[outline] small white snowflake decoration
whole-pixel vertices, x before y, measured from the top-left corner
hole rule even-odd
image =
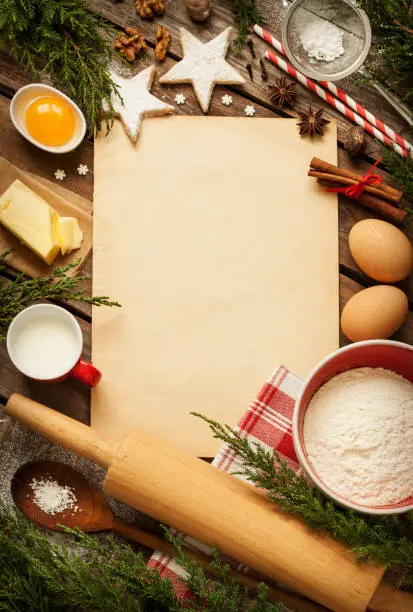
[[[81,164],[77,167],[77,171],[79,175],[83,175],[84,176],[88,174],[89,170],[88,166],[85,164]]]
[[[182,93],[175,95],[175,102],[179,105],[181,105],[185,104],[186,98],[187,97],[183,94]]]
[[[252,117],[256,114],[256,110],[254,106],[252,105],[247,105],[244,110],[246,116],[248,117]]]
[[[62,180],[66,177],[66,173],[65,171],[61,169],[57,169],[54,174],[56,180]]]
[[[226,94],[221,97],[222,104],[226,106],[230,106],[233,102],[232,96]]]

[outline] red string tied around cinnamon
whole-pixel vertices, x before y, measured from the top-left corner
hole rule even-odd
[[[361,179],[358,183],[344,187],[330,188],[325,189],[327,192],[342,193],[347,196],[354,199],[358,200],[365,190],[367,185],[371,185],[372,186],[381,184],[383,179],[379,174],[374,174],[373,171],[382,159],[380,158],[373,164],[371,166],[368,171]]]

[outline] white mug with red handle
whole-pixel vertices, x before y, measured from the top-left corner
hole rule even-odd
[[[22,373],[28,377],[39,382],[50,383],[59,382],[68,378],[74,378],[92,387],[98,383],[101,377],[101,372],[91,364],[81,358],[83,346],[83,337],[81,329],[75,317],[65,309],[55,305],[47,304],[38,304],[27,308],[20,312],[13,320],[9,327],[7,335],[7,348],[9,356],[15,367]]]

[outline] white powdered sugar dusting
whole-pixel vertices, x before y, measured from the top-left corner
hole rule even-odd
[[[344,54],[343,39],[343,32],[334,24],[324,20],[319,21],[317,20],[304,25],[303,29],[300,35],[301,43],[309,57],[319,61],[330,62]]]
[[[310,402],[304,420],[304,443],[310,462],[321,480],[334,492],[352,501],[368,506],[381,506],[402,501],[413,494],[413,384],[403,377],[391,371],[380,368],[358,368],[340,374],[331,379],[318,390]]]
[[[77,499],[72,489],[66,485],[61,485],[56,481],[51,478],[43,478],[37,479],[33,478],[30,484],[33,494],[33,498],[37,506],[44,512],[49,515],[54,515],[72,508],[75,512],[79,509],[76,505]]]
[[[228,50],[231,28],[227,28],[219,35],[207,43],[203,43],[182,27],[180,33],[181,44],[184,56],[182,60],[174,65],[170,70],[159,79],[159,83],[192,83],[195,93],[203,111],[207,113],[210,103],[212,92],[216,84],[244,84],[245,80],[225,59]]]
[[[120,118],[127,134],[132,142],[136,142],[138,138],[143,117],[158,116],[174,112],[174,108],[170,105],[163,102],[151,94],[150,91],[155,72],[155,66],[150,66],[131,78],[126,79],[111,71],[111,77],[117,86],[121,97],[118,96],[113,93],[111,97],[111,102],[115,115]],[[106,100],[104,103],[104,110],[109,110],[109,106]]]

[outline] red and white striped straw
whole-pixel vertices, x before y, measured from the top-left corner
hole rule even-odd
[[[265,41],[276,49],[280,53],[285,56],[287,55],[284,47],[281,42],[274,37],[266,30],[257,24],[255,24],[252,28],[255,33]]]
[[[413,145],[376,117],[333,83],[328,81],[320,81],[320,85],[327,89],[337,96],[338,100],[336,100],[330,96],[327,98],[320,96],[335,107],[348,118],[362,127],[371,134],[389,146],[393,148],[401,155],[405,157],[407,154],[406,149],[410,151],[410,155],[413,159]],[[258,25],[254,25],[253,29],[255,33],[272,46],[281,54],[286,55],[285,49],[281,42],[274,37],[267,31]],[[315,83],[303,75],[301,75],[307,82],[305,83],[297,76],[296,78],[304,85],[319,95],[317,91],[307,84],[308,80],[315,85]],[[341,99],[349,108],[344,111],[336,105]],[[377,135],[371,128],[375,128],[382,133],[383,138]],[[393,143],[388,144],[386,137],[390,138]],[[360,122],[363,117],[369,123]],[[293,67],[287,64],[292,70],[299,74]],[[286,70],[290,75],[295,76],[292,72]],[[353,109],[357,113],[354,113],[349,109]],[[398,147],[393,146],[394,142]],[[267,59],[273,60],[269,56]],[[273,53],[272,56],[277,57]]]
[[[332,106],[342,114],[352,121],[360,126],[370,134],[387,146],[394,149],[397,153],[404,157],[407,157],[407,151],[365,120],[361,116],[350,109],[341,102],[310,79],[297,70],[287,62],[268,49],[265,53],[265,57],[298,81],[307,88],[316,93],[319,97]]]
[[[413,145],[377,117],[371,113],[333,83],[328,81],[319,81],[322,86],[326,88],[352,109],[367,120],[371,124],[381,131],[396,143],[410,152],[410,155],[413,159]]]

